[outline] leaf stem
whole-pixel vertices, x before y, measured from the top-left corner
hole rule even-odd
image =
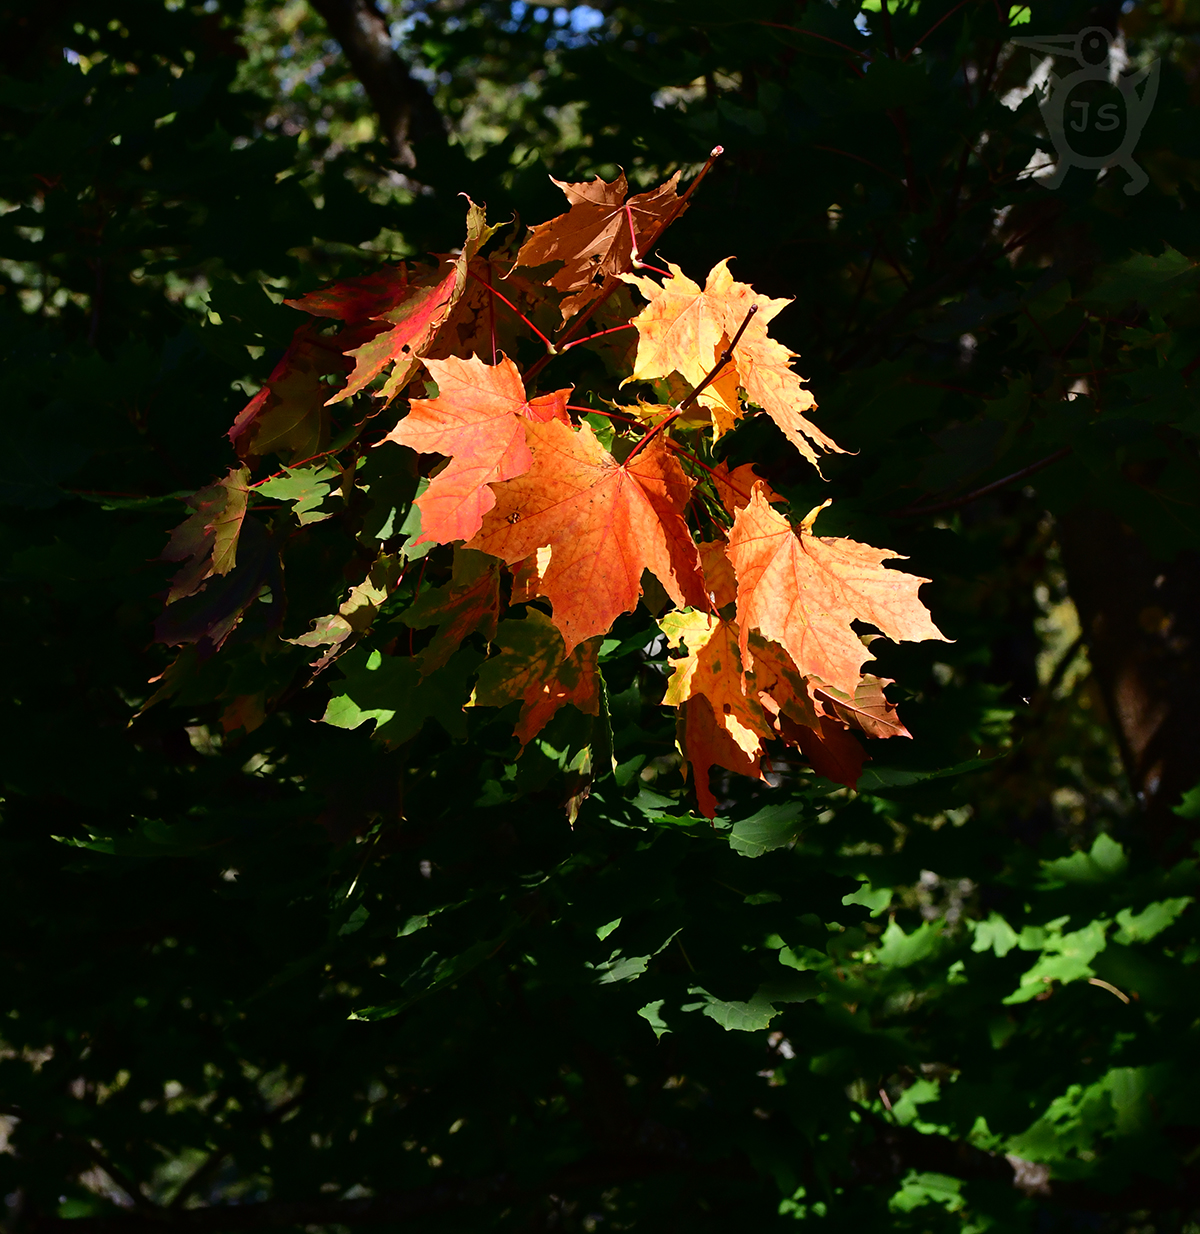
[[[634,324],[630,322],[618,326],[599,331],[583,338],[576,339],[557,348],[560,354],[574,347],[591,341],[602,336],[623,330],[634,328]]]
[[[468,270],[469,277],[473,278],[488,290],[491,295],[498,298],[514,312],[545,345],[549,356],[558,355],[558,350],[553,342],[519,309],[505,296],[484,279],[479,276],[472,271]]]

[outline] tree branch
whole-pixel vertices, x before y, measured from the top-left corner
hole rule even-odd
[[[313,7],[318,11],[345,54],[376,112],[393,158],[404,167],[415,168],[417,161],[413,145],[437,137],[444,139],[445,127],[441,116],[423,85],[412,78],[406,65],[393,48],[386,20],[372,0],[312,0]]]

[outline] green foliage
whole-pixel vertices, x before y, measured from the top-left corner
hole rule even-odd
[[[0,287],[8,464],[0,489],[10,717],[2,759],[5,1018],[0,1023],[0,1186],[16,1229],[84,1218],[170,1223],[193,1204],[234,1206],[303,1205],[279,1225],[479,1229],[1184,1230],[1195,1216],[1197,865],[1190,830],[1173,850],[1147,837],[1099,704],[1060,559],[1055,523],[1085,499],[1116,512],[1164,560],[1198,545],[1197,402],[1195,33],[1181,7],[1136,7],[1125,22],[1131,58],[1163,57],[1160,93],[1136,154],[1152,185],[1126,197],[1123,173],[1072,172],[1056,192],[1021,173],[1045,141],[1027,80],[1003,6],[639,4],[612,8],[590,34],[574,29],[567,9],[483,4],[396,9],[406,55],[435,85],[457,141],[420,155],[425,192],[395,181],[346,65],[305,6],[114,3],[100,17],[86,5],[42,6],[0,58]],[[159,559],[194,494],[236,466],[224,433],[282,356],[298,318],[278,301],[397,256],[461,244],[461,190],[502,217],[548,218],[560,180],[626,170],[640,188],[679,166],[694,170],[718,141],[728,149],[663,254],[698,272],[736,248],[738,277],[795,302],[779,320],[821,404],[814,418],[855,453],[829,459],[826,485],[794,466],[772,426],[748,421],[723,442],[731,466],[754,459],[800,516],[832,494],[821,534],[855,536],[905,553],[951,643],[881,649],[876,671],[904,683],[912,741],[879,742],[855,794],[790,766],[770,785],[727,782],[715,823],[697,818],[660,702],[667,663],[649,611],[624,618],[600,650],[605,699],[596,717],[566,706],[518,759],[517,708],[465,707],[484,637],[437,645],[459,595],[450,551],[415,544],[422,476],[388,477],[364,448],[355,489],[326,461],[283,453],[245,518],[236,557],[161,616],[179,562]],[[1039,7],[1017,33],[1089,25],[1082,6]],[[577,349],[577,402],[606,360]],[[425,653],[424,672],[384,651],[394,639]],[[1196,789],[1177,804],[1181,829],[1198,815]],[[967,503],[957,499],[1016,472],[1021,478]],[[396,408],[378,415],[364,447],[394,425]],[[331,407],[330,441],[352,427]],[[395,561],[368,574],[380,544]]]

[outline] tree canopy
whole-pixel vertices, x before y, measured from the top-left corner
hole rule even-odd
[[[0,1187],[10,1228],[64,1234],[276,1228],[530,1229],[1190,1231],[1200,1219],[1195,1034],[1200,605],[1197,23],[1187,4],[806,3],[559,5],[473,2],[58,0],[0,7],[0,305],[8,465],[0,490],[10,718],[3,744]],[[837,633],[757,582],[819,542],[908,592],[907,622],[889,628],[882,606],[845,609]],[[634,565],[601,614],[562,562],[590,531],[529,497],[624,485]],[[1133,161],[1070,168],[1047,101],[1059,90],[1091,142],[1107,106]],[[671,324],[707,294],[705,323],[680,344]],[[1106,57],[1096,73],[1067,38],[1091,29]],[[599,183],[585,226],[551,222]]]

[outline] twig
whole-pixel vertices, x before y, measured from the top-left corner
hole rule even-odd
[[[1073,446],[1066,446],[1052,454],[1005,477],[962,496],[931,505],[913,508],[906,508],[889,512],[889,517],[913,517],[937,513],[961,507],[1041,470],[1066,457],[1072,453]]]
[[[920,36],[903,58],[904,63],[910,58],[917,47],[921,46],[926,39],[951,16],[971,0],[961,0],[957,4]]]
[[[698,385],[637,443],[627,458],[626,463],[630,461],[657,435],[684,412],[732,359],[733,351],[758,309],[758,305],[752,305],[729,344],[722,352],[714,366]]]
[[[859,49],[854,48],[831,37],[812,31],[780,23],[767,21],[759,21],[754,24],[788,31],[827,42],[864,59],[869,59],[869,54]]]
[[[676,412],[680,413],[689,408],[703,390],[708,387],[724,367],[731,361],[734,350],[758,310],[758,305],[751,305],[731,341],[718,358],[717,362],[703,379],[676,407]]]

